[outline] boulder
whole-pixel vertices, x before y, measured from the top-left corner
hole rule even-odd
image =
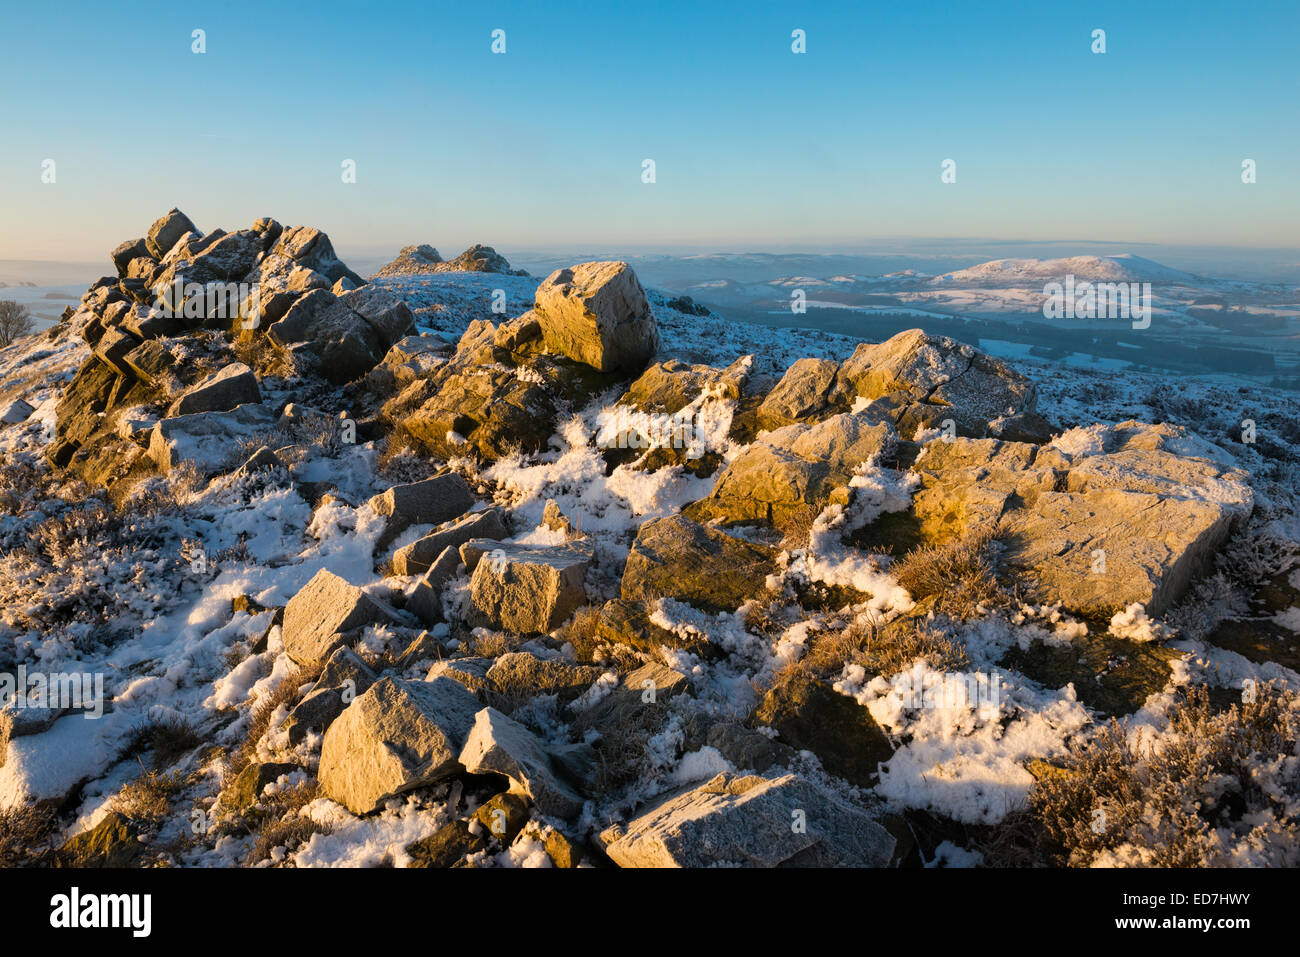
[[[328,281],[327,286],[346,276],[359,286],[365,285],[365,280],[351,270],[339,260],[327,235],[316,228],[302,226],[284,228],[272,248],[272,253],[285,257],[325,277]]]
[[[347,383],[365,374],[381,360],[386,348],[370,324],[327,289],[315,289],[296,299],[280,319],[267,328],[268,337],[308,369],[337,384]]]
[[[471,829],[469,821],[455,820],[443,826],[431,835],[412,844],[406,850],[411,859],[409,866],[415,868],[433,868],[444,869],[460,865],[466,856],[483,851],[487,848],[487,841],[482,829]]]
[[[732,611],[765,589],[767,575],[775,570],[776,551],[772,548],[735,538],[718,529],[702,525],[678,514],[653,520],[641,526],[626,563],[621,586],[621,597],[625,600],[651,600],[663,597],[672,597],[710,611]]]
[[[288,733],[290,743],[295,745],[301,742],[311,730],[324,731],[355,698],[367,691],[377,678],[376,673],[351,649],[342,645],[331,654],[313,687],[293,709],[286,718],[282,728]]]
[[[383,548],[412,525],[441,524],[462,515],[474,505],[474,497],[463,477],[456,473],[448,472],[422,481],[394,486],[370,499],[369,504],[373,510],[387,519],[384,531],[377,542],[377,547]],[[400,574],[412,574],[413,570]]]
[[[399,620],[395,611],[365,594],[362,590],[326,569],[321,569],[286,605],[283,618],[282,634],[286,653],[299,665],[310,666],[327,659],[347,641],[341,633],[371,624],[395,622]]]
[[[527,652],[510,652],[497,657],[485,675],[486,687],[492,695],[504,702],[521,702],[541,694],[555,695],[560,703],[567,704],[581,695],[605,673],[603,668],[575,664],[562,658],[545,659]]]
[[[460,555],[457,549],[449,546],[439,555],[407,594],[404,608],[422,621],[426,625],[431,626],[443,620],[441,602],[443,584],[454,575],[461,563]]]
[[[444,677],[458,682],[475,694],[479,693],[487,689],[486,676],[495,659],[484,657],[466,657],[462,658],[445,659],[434,663],[427,674],[425,680],[432,681]]]
[[[657,327],[641,284],[629,266],[622,262],[591,262],[555,271],[541,283],[536,292],[535,309],[547,350],[561,354],[602,371],[641,371],[659,346]]]
[[[460,754],[481,705],[465,687],[445,677],[426,682],[404,681],[384,676],[347,708],[330,726],[323,741],[319,771],[320,785],[327,796],[360,815],[378,809],[386,799],[461,773]]]
[[[896,840],[862,809],[848,804],[810,782],[790,773],[773,779],[724,773],[697,787],[669,796],[622,827],[612,828],[601,834],[608,854],[620,867],[884,867],[890,862]]]
[[[275,782],[281,777],[303,769],[298,764],[283,762],[255,762],[244,768],[222,795],[222,803],[237,811],[246,811],[255,805],[267,786]]]
[[[499,540],[507,537],[510,533],[506,525],[502,511],[496,508],[490,508],[464,517],[449,527],[437,530],[416,541],[397,550],[393,557],[394,573],[400,575],[413,575],[422,573],[431,567],[436,558],[449,548],[455,550],[471,539],[486,539]]]
[[[145,242],[148,253],[156,260],[163,260],[181,238],[190,233],[196,233],[197,229],[189,218],[177,209],[173,208],[152,224],[147,233]]]
[[[830,359],[805,358],[796,361],[758,406],[757,419],[760,428],[775,429],[793,422],[808,421],[823,417],[832,409],[845,406],[847,396],[838,378],[839,366]]]
[[[242,362],[232,362],[193,385],[170,406],[168,416],[177,416],[205,412],[225,412],[245,403],[260,403],[261,395],[257,380],[251,369]]]
[[[549,756],[534,735],[521,725],[490,706],[479,711],[460,755],[460,762],[469,773],[494,773],[503,775],[511,780],[511,789],[526,796],[541,813],[564,819],[572,818],[582,811],[583,798],[556,774]]]
[[[385,351],[404,338],[415,333],[414,317],[405,303],[390,291],[382,287],[368,284],[338,295],[339,301],[359,315],[375,330]],[[346,277],[339,282],[347,281]]]
[[[434,271],[433,267],[443,262],[436,248],[427,244],[409,245],[401,248],[396,259],[382,267],[375,274],[375,278],[394,276],[430,273]]]
[[[577,543],[552,546],[504,544],[495,547],[474,569],[471,585],[472,619],[494,628],[501,628],[517,633],[550,632],[568,618],[576,608],[585,603],[584,580],[592,559],[591,548]]]
[[[244,404],[225,412],[203,412],[162,419],[151,429],[148,454],[160,471],[168,472],[182,463],[191,463],[203,473],[210,474],[222,470],[238,461],[240,443],[261,431],[269,429],[274,425],[274,414],[265,406],[258,404]]]

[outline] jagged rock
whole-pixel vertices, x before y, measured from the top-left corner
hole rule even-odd
[[[288,734],[290,743],[295,745],[301,742],[311,730],[325,731],[355,697],[365,693],[377,678],[373,670],[351,649],[344,646],[336,649],[330,656],[312,688],[287,716],[282,727]]]
[[[303,769],[298,764],[279,762],[252,762],[242,771],[222,795],[222,803],[236,811],[244,811],[255,805],[267,786],[281,777]]]
[[[490,627],[501,628],[520,633],[553,631],[585,601],[584,580],[593,556],[589,547],[574,543],[552,546],[523,545],[503,543],[492,548],[485,560],[478,562],[474,569],[471,584],[472,617]]]
[[[261,396],[256,377],[248,366],[241,362],[233,362],[196,383],[174,402],[168,410],[169,417],[205,412],[225,412],[245,403],[260,403]]]
[[[0,423],[11,425],[25,422],[35,410],[30,404],[21,399],[14,399],[0,409]]]
[[[581,847],[557,829],[534,821],[529,821],[518,836],[518,841],[530,840],[542,844],[553,866],[557,868],[568,869],[579,867],[584,856]]]
[[[282,462],[272,449],[265,445],[259,447],[251,456],[230,475],[229,482],[238,482],[259,472],[285,468]]]
[[[402,681],[384,676],[347,708],[329,727],[322,746],[319,777],[324,793],[359,815],[372,812],[391,796],[453,776],[462,769],[458,759],[480,707],[478,700],[460,684],[444,677],[424,682]]]
[[[429,681],[442,677],[457,681],[471,691],[477,694],[487,689],[486,675],[494,663],[494,659],[483,657],[469,657],[463,658],[446,659],[434,663],[424,680]]]
[[[543,281],[536,291],[535,308],[546,348],[603,371],[640,371],[658,348],[657,326],[641,285],[630,266],[621,262],[591,262],[556,271]]]
[[[633,714],[640,709],[655,704],[663,704],[679,694],[688,693],[691,688],[689,679],[682,673],[652,661],[625,675],[617,687],[587,710],[580,718],[582,726],[596,728],[623,727],[634,723]]]
[[[755,776],[743,777],[724,773],[697,787],[667,798],[628,823],[626,828],[613,828],[601,834],[610,858],[623,867],[704,867],[719,866],[786,867],[801,866],[882,867],[889,863],[896,840],[864,811],[845,803],[810,782],[789,774],[770,780]]]
[[[145,241],[148,253],[156,260],[163,259],[184,235],[198,231],[190,219],[176,208],[172,209],[154,222],[148,231]]]
[[[110,256],[120,276],[125,276],[132,261],[139,258],[152,259],[144,237],[132,240],[127,240],[115,247]]]
[[[346,276],[359,286],[365,285],[365,280],[349,269],[338,258],[327,235],[314,227],[296,226],[283,229],[271,251],[292,260],[325,277],[328,285]]]
[[[473,817],[486,831],[504,845],[512,843],[528,821],[529,803],[522,795],[507,791],[493,796],[474,813]]]
[[[493,344],[497,348],[513,351],[542,337],[542,327],[534,310],[530,310],[513,319],[502,323],[494,333]]]
[[[422,244],[420,245],[409,245],[401,248],[396,259],[384,266],[375,273],[375,278],[417,274],[434,272],[433,266],[444,262],[437,251],[432,245]]]
[[[710,726],[705,739],[706,745],[715,749],[737,769],[762,774],[776,766],[789,767],[797,756],[797,751],[788,745],[774,741],[766,735],[733,722],[722,722]]]
[[[425,624],[431,626],[442,620],[441,596],[444,583],[455,574],[461,563],[458,549],[448,546],[424,573],[406,596],[405,610],[415,615]]]
[[[540,694],[555,695],[560,703],[567,704],[581,695],[605,672],[602,668],[575,664],[561,659],[544,659],[527,652],[510,652],[497,657],[485,675],[486,686],[494,696],[507,702],[520,702]]]
[[[1249,513],[1254,501],[1244,473],[1204,458],[1174,454],[1187,443],[1179,434],[1164,435],[1132,422],[1104,430],[1093,430],[1094,446],[1069,454],[1058,448],[989,440],[931,441],[913,467],[922,478],[922,487],[913,497],[913,510],[923,535],[931,541],[950,541],[977,529],[991,529],[1004,541],[1003,566],[1036,582],[1044,600],[1062,602],[1069,611],[1104,618],[1136,601],[1157,615],[1180,595],[1195,576],[1206,570],[1233,523]]]
[[[826,770],[858,786],[867,788],[874,786],[878,763],[891,759],[894,748],[863,706],[808,674],[796,673],[788,680],[780,682],[767,692],[754,714],[755,723],[772,728],[779,733],[781,742],[795,749],[810,751],[817,755]]]
[[[237,455],[239,442],[274,425],[274,414],[261,404],[244,404],[226,412],[203,412],[162,419],[154,427],[150,435],[148,454],[160,471],[169,472],[183,462],[191,463],[202,472],[208,474],[222,470]]]
[[[429,630],[422,630],[418,636],[409,643],[397,659],[396,666],[398,670],[403,671],[425,662],[431,664],[442,656],[443,650],[443,645]]]
[[[840,378],[859,396],[870,401],[902,393],[906,402],[893,414],[905,438],[912,438],[914,432],[903,426],[904,412],[912,405],[939,407],[928,411],[931,417],[952,418],[960,436],[984,437],[989,423],[1002,417],[1035,411],[1037,398],[1035,385],[1004,363],[976,351],[973,347],[945,337],[930,336],[917,329],[901,332],[882,344],[861,344],[840,369]]]
[[[796,361],[758,407],[757,420],[761,428],[774,429],[791,423],[824,417],[830,410],[846,407],[848,397],[839,377],[839,366],[829,359],[805,358]]]
[[[709,659],[720,657],[722,650],[710,644],[703,638],[693,633],[684,634],[663,628],[651,620],[651,603],[643,600],[625,600],[620,598],[608,601],[601,608],[596,625],[597,637],[611,645],[623,644],[643,653],[657,654],[661,648],[678,649]]]
[[[326,289],[315,289],[298,298],[278,321],[267,328],[267,335],[274,343],[287,351],[306,368],[317,372],[330,381],[339,384],[347,383],[365,374],[381,361],[385,348],[379,337],[369,323]]]
[[[524,727],[495,709],[490,707],[479,710],[460,756],[461,763],[469,773],[498,773],[510,779],[512,789],[527,796],[541,813],[565,819],[576,816],[582,809],[583,798],[556,774],[549,757],[537,739]]]
[[[673,597],[710,611],[732,611],[765,589],[767,575],[774,571],[776,553],[773,549],[733,537],[677,514],[642,524],[627,560],[622,580],[621,597],[627,600]]]
[[[61,846],[57,855],[71,866],[86,868],[125,868],[137,865],[142,857],[145,849],[139,827],[117,811],[111,811],[93,828],[76,835]]]
[[[385,351],[416,331],[414,317],[404,302],[387,289],[373,285],[364,285],[338,295],[339,301],[361,316],[376,332]],[[345,277],[338,282],[350,281]]]
[[[456,820],[440,827],[434,834],[408,846],[407,851],[411,858],[410,867],[425,868],[450,868],[461,863],[466,856],[483,851],[488,846],[482,830],[472,830],[468,821]]]
[[[377,543],[377,547],[383,548],[412,525],[440,524],[461,516],[474,505],[474,497],[463,477],[456,473],[448,472],[419,482],[394,486],[370,499],[369,504],[373,510],[387,519],[386,526]],[[399,574],[413,574],[413,570]]]
[[[809,524],[829,497],[834,484],[831,480],[829,467],[823,462],[811,461],[789,451],[758,442],[749,446],[727,466],[709,497],[689,513],[694,517],[724,519],[731,522],[765,522],[782,528],[799,523]]]
[[[620,399],[620,404],[631,405],[643,411],[670,414],[680,411],[707,391],[721,398],[740,399],[748,382],[753,362],[753,356],[744,356],[723,370],[705,365],[690,365],[673,359],[649,366]]]
[[[454,550],[472,539],[486,539],[501,540],[510,534],[500,509],[489,508],[462,518],[449,527],[437,530],[422,538],[397,550],[393,557],[393,572],[398,575],[409,575],[420,574],[430,568],[436,558],[449,548]]]
[[[392,609],[365,594],[361,589],[325,569],[321,569],[285,606],[282,634],[286,653],[298,664],[308,666],[325,660],[347,640],[341,633],[370,624],[399,621]]]
[[[383,396],[389,396],[431,373],[435,368],[445,362],[450,348],[449,344],[439,336],[425,335],[410,335],[395,343],[385,355],[384,360],[368,374],[365,381],[368,389]]]

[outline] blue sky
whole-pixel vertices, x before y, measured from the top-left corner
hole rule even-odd
[[[1300,4],[1289,3],[981,3],[797,4],[771,3],[261,3],[3,4],[0,14],[0,259],[93,259],[177,204],[205,229],[241,227],[264,215],[326,228],[342,252],[384,251],[409,242],[432,242],[447,256],[478,240],[504,249],[573,247],[863,248],[884,237],[974,237],[1273,246],[1300,246],[1300,74],[1295,70]],[[1107,30],[1107,54],[1090,53],[1092,29]],[[1258,162],[1258,183],[1240,183],[1243,158]],[[940,162],[957,161],[957,183],[940,183]],[[794,28],[807,31],[807,54],[789,50]],[[207,53],[191,53],[191,30],[206,30]],[[506,30],[506,55],[489,51],[494,28]],[[56,160],[57,183],[39,182],[45,158]],[[644,158],[656,160],[657,183],[640,182]],[[342,160],[357,162],[357,183],[341,183]]]

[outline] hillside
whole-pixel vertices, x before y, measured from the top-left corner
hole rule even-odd
[[[576,262],[543,278],[445,265],[432,247],[409,247],[369,282],[349,269],[320,230],[261,219],[248,229],[203,231],[176,209],[111,253],[112,268],[55,327],[0,351],[0,673],[88,676],[89,695],[10,703],[0,713],[0,852],[8,864],[259,866],[1228,866],[1300,864],[1300,518],[1300,412],[1293,394],[1218,379],[1070,369],[1033,359],[1002,359],[917,327],[880,341],[734,322],[673,292],[645,287],[625,262]],[[1148,270],[1137,257],[1085,257],[1096,270]],[[1022,260],[984,272],[1022,276],[1044,265]]]

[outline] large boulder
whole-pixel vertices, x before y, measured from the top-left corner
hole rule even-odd
[[[896,842],[892,836],[863,810],[846,803],[808,781],[790,773],[773,779],[722,774],[701,785],[669,797],[625,825],[602,832],[608,854],[620,867],[883,867],[889,863]]]
[[[764,590],[767,576],[775,570],[776,550],[733,537],[718,529],[702,525],[682,515],[652,520],[641,525],[626,563],[621,586],[621,597],[625,600],[650,600],[666,597],[676,598],[710,611],[732,611]]]
[[[519,633],[550,632],[566,620],[585,600],[584,580],[592,559],[591,549],[579,543],[552,546],[524,545],[504,543],[493,548],[474,568],[471,584],[472,617],[479,623]]]
[[[546,348],[603,371],[640,371],[649,361],[658,347],[657,326],[641,284],[630,267],[625,262],[590,262],[558,270],[541,283],[536,292],[535,309]]]
[[[161,260],[167,255],[181,238],[187,234],[198,231],[190,219],[174,207],[152,224],[147,233],[145,240],[147,251],[154,259]]]
[[[344,293],[338,299],[368,322],[378,336],[385,351],[406,337],[415,333],[415,320],[406,304],[389,290],[375,285],[366,285]]]
[[[307,370],[314,371],[335,384],[344,384],[362,376],[381,361],[386,348],[378,335],[367,321],[327,289],[314,289],[297,299],[281,318],[267,329],[267,336],[287,352]]]
[[[323,740],[318,779],[325,794],[359,815],[379,809],[383,802],[406,791],[442,780],[462,772],[459,757],[480,706],[475,696],[458,683],[445,677],[423,683],[383,677],[352,703],[330,726]]]
[[[758,407],[757,420],[761,428],[775,429],[793,422],[810,421],[823,417],[834,409],[847,407],[847,395],[839,378],[839,365],[828,359],[806,358],[795,361]]]
[[[283,616],[282,633],[286,654],[299,665],[309,666],[325,661],[348,640],[344,633],[370,624],[398,622],[397,614],[390,608],[326,569],[321,569],[286,605]]]

